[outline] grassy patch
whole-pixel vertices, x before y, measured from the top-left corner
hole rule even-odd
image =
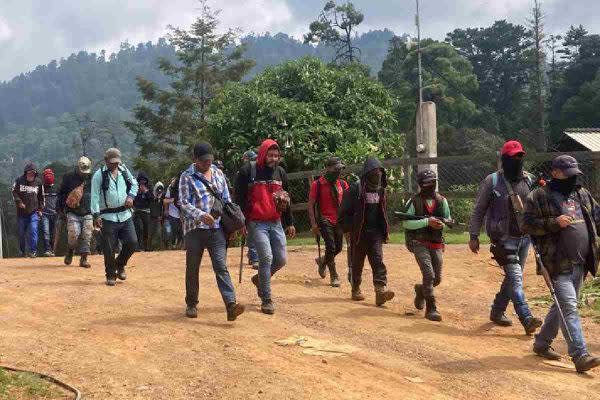
[[[17,399],[61,399],[65,398],[62,392],[50,383],[32,374],[26,373],[14,373],[0,368],[0,400]]]
[[[451,232],[453,231],[445,233],[446,244],[467,244],[469,240],[469,236],[468,232]],[[309,233],[307,234],[303,233],[297,237],[288,241],[288,245],[293,246],[301,246],[312,245],[316,244],[314,236]],[[405,242],[404,232],[393,232],[390,236],[390,244],[404,244]],[[480,238],[481,244],[489,244],[489,239],[484,233]]]
[[[583,288],[581,289],[581,293],[578,305],[581,317],[591,318],[596,323],[600,323],[600,279],[593,279],[585,281]],[[530,303],[533,305],[549,306],[554,302],[550,294],[541,296],[530,299]]]

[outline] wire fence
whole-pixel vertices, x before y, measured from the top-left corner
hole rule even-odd
[[[468,223],[474,204],[480,182],[499,167],[498,155],[492,154],[482,155],[470,155],[429,158],[413,158],[389,159],[382,161],[388,178],[388,210],[391,222],[393,212],[404,209],[406,200],[418,191],[416,176],[419,166],[430,165],[437,169],[439,190],[448,200],[454,218],[460,222]],[[600,198],[600,152],[573,152],[569,153],[540,153],[527,155],[525,161],[525,169],[537,179],[550,177],[552,159],[562,154],[569,154],[577,159],[584,174],[582,183],[596,198]],[[311,229],[307,211],[308,196],[311,183],[321,175],[324,171],[315,170],[289,173],[290,189],[296,226],[300,233]],[[351,182],[355,182],[363,166],[355,165],[346,168],[344,178]]]

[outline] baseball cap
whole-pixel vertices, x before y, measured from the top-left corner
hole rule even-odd
[[[208,143],[203,142],[205,143],[199,143],[195,145],[193,150],[193,154],[196,159],[201,161],[208,160],[214,160],[213,150],[212,146]]]
[[[512,157],[518,154],[521,154],[526,155],[526,152],[525,152],[521,143],[515,140],[510,140],[512,141],[507,141],[503,146],[501,150],[501,155],[506,155],[510,157]]]
[[[555,169],[561,170],[567,177],[571,177],[577,175],[583,175],[582,171],[579,169],[577,160],[571,156],[567,155],[562,155],[555,158],[552,162],[552,168]]]
[[[121,153],[119,149],[115,148],[109,148],[105,153],[104,157],[106,162],[110,164],[117,163],[121,164]]]
[[[340,170],[345,168],[345,165],[344,165],[339,157],[331,156],[326,160],[325,167],[328,168],[335,167],[336,169],[340,169]]]
[[[417,180],[418,184],[421,184],[430,183],[437,180],[437,175],[433,170],[429,169],[424,169],[426,170],[419,171],[417,174]]]

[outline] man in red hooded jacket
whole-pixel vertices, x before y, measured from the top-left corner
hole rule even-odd
[[[261,311],[266,314],[274,314],[274,307],[271,297],[270,281],[272,276],[285,265],[287,261],[285,232],[291,237],[295,236],[295,230],[289,201],[287,173],[279,164],[280,158],[280,148],[274,140],[268,139],[261,144],[256,162],[248,162],[240,170],[235,182],[235,191],[236,203],[243,208],[247,221],[249,239],[256,247],[259,259],[259,267],[258,274],[252,277],[252,281],[257,287],[258,294],[261,299]]]

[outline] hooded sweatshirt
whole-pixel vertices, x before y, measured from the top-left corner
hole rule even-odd
[[[163,213],[163,202],[165,191],[164,184],[159,181],[154,185],[153,190],[153,194],[154,198],[150,206],[150,213],[152,218],[158,218],[162,217]]]
[[[287,175],[284,169],[279,165],[272,169],[266,165],[267,152],[271,147],[278,146],[277,142],[271,139],[267,139],[260,146],[256,164],[256,176],[252,182],[252,167],[251,162],[247,162],[240,170],[237,177],[235,185],[235,198],[236,202],[243,210],[248,221],[267,222],[274,222],[281,219],[282,223],[285,227],[292,226],[293,222],[291,207],[288,207],[282,215],[277,210],[273,196],[274,193],[282,189],[288,192],[288,182]]]
[[[147,184],[148,192],[142,193],[138,188],[138,192],[134,200],[134,207],[137,211],[141,211],[145,212],[150,213],[151,204],[154,197],[153,192],[149,186],[149,180],[146,174],[142,172],[140,172],[137,177],[138,185],[141,180],[146,180]]]
[[[379,160],[373,157],[369,157],[365,162],[360,176],[360,180],[350,186],[350,189],[344,193],[342,202],[338,216],[338,224],[341,224],[344,231],[352,234],[353,243],[357,243],[363,232],[376,233],[381,233],[387,242],[389,230],[387,218],[386,196],[387,178],[386,173]],[[366,175],[376,169],[382,169],[381,183],[377,191],[369,191],[367,188]]]
[[[38,178],[37,174],[33,181],[28,183],[26,175],[28,171],[35,171],[36,169],[34,163],[28,163],[25,167],[23,175],[15,180],[12,191],[13,198],[17,207],[17,216],[22,217],[29,216],[37,211],[42,211],[45,205],[43,184]],[[25,205],[25,208],[18,207],[21,203]]]

